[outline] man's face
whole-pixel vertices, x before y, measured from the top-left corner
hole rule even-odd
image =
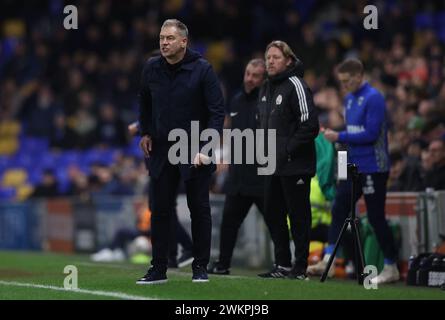
[[[399,178],[402,173],[405,166],[404,160],[399,160],[392,164],[390,170],[390,177],[394,179],[395,179]]]
[[[363,76],[360,74],[340,73],[338,73],[338,79],[340,83],[342,88],[345,92],[345,93],[349,93],[354,92],[359,89],[363,79]]]
[[[160,39],[159,37],[161,55],[168,59],[174,58],[184,51],[187,45],[187,38],[181,36],[176,27],[172,26],[167,26],[162,28],[160,34]]]
[[[264,74],[265,70],[263,66],[260,65],[254,66],[252,64],[248,64],[245,70],[244,76],[244,80],[243,81],[246,92],[249,93],[254,89],[260,86],[262,83],[264,79]]]
[[[286,69],[291,63],[291,59],[284,56],[281,50],[276,47],[270,47],[266,53],[266,69],[269,76],[273,76],[278,74],[286,70]]]
[[[428,149],[433,165],[439,164],[445,159],[444,144],[440,141],[432,141],[429,146]]]

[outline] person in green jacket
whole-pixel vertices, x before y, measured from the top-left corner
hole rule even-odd
[[[314,241],[327,242],[328,232],[328,228],[331,222],[330,202],[335,198],[335,176],[334,172],[335,168],[335,159],[334,161],[335,150],[333,144],[326,139],[323,134],[319,134],[315,140],[315,145],[317,157],[316,174],[311,181],[311,187],[310,200],[312,211],[312,217],[311,240]]]

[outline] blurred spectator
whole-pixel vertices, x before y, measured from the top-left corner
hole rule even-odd
[[[420,166],[418,162],[409,162],[408,159],[404,158],[402,152],[398,151],[394,151],[390,153],[390,160],[391,166],[389,174],[388,185],[387,191],[422,191],[423,187],[422,178],[420,170]]]
[[[112,101],[115,115],[125,125],[136,120],[140,69],[154,48],[158,48],[160,24],[166,17],[180,17],[187,21],[193,37],[190,45],[211,61],[223,84],[228,99],[241,82],[243,64],[254,57],[262,57],[265,44],[274,39],[287,40],[306,67],[305,79],[314,94],[314,99],[324,118],[324,122],[328,128],[339,130],[344,126],[341,109],[342,91],[333,80],[337,62],[347,57],[360,57],[365,63],[367,80],[385,96],[388,107],[390,150],[400,150],[404,159],[411,161],[409,154],[412,150],[420,159],[418,146],[410,147],[419,140],[428,143],[445,135],[445,102],[444,33],[440,24],[418,25],[417,13],[432,21],[437,18],[443,6],[413,1],[399,1],[379,6],[379,17],[383,24],[378,30],[367,31],[362,28],[363,1],[349,2],[345,5],[334,4],[328,1],[230,1],[226,0],[204,1],[131,1],[125,4],[118,1],[102,1],[92,4],[87,1],[72,0],[79,11],[79,24],[85,27],[75,31],[66,30],[53,19],[62,12],[55,12],[51,0],[42,0],[38,7],[9,0],[3,7],[0,16],[9,17],[8,13],[14,13],[16,32],[11,32],[5,27],[0,40],[0,115],[2,121],[21,121],[24,133],[50,139],[53,149],[85,149],[101,143],[106,147],[126,146],[129,141],[114,140],[110,124],[102,125],[102,116],[98,107]],[[100,130],[106,137],[95,138]]]
[[[59,196],[58,185],[56,178],[56,177],[53,171],[49,169],[45,170],[44,170],[42,179],[41,183],[36,186],[33,192],[30,197],[33,198],[37,198],[41,197],[50,198]]]
[[[88,177],[85,173],[81,171],[79,167],[75,165],[71,165],[73,166],[69,166],[67,170],[68,172],[69,187],[67,193],[68,196],[76,196],[86,201],[90,197],[88,181]]]
[[[41,85],[39,88],[36,96],[32,98],[27,114],[25,117],[25,121],[27,125],[27,134],[31,136],[43,137],[47,137],[51,136],[52,130],[52,125],[57,109],[52,91],[48,85]]]
[[[111,147],[118,146],[124,146],[127,142],[126,134],[126,130],[125,126],[123,122],[118,116],[114,107],[111,103],[104,103],[100,109],[100,115],[98,124],[96,130],[96,138],[99,144],[103,146]]]
[[[52,131],[50,135],[50,147],[57,149],[70,149],[74,147],[75,143],[75,134],[71,128],[66,125],[66,119],[63,113],[58,112],[54,116],[52,128]]]
[[[435,190],[445,190],[445,143],[443,139],[432,140],[428,148],[429,155],[430,153],[432,167],[426,172],[425,179],[425,188],[432,188]]]
[[[71,124],[71,128],[75,135],[75,147],[83,149],[91,147],[95,144],[96,139],[95,134],[97,125],[95,117],[85,109],[81,109],[76,112],[74,117],[70,119]]]

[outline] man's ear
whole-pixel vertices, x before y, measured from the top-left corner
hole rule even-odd
[[[181,44],[181,48],[186,48],[187,46],[188,39],[187,38],[183,38],[185,39],[182,39]]]
[[[286,65],[287,67],[291,65],[292,61],[292,59],[291,58],[287,58]]]

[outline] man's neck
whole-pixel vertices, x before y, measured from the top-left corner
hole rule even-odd
[[[168,63],[172,65],[178,63],[183,60],[184,56],[185,56],[186,50],[184,49],[185,50],[181,52],[176,56],[169,58],[165,58]]]
[[[360,91],[364,85],[365,85],[366,81],[367,80],[363,79],[360,84],[357,88],[357,89],[352,92],[354,94]]]

